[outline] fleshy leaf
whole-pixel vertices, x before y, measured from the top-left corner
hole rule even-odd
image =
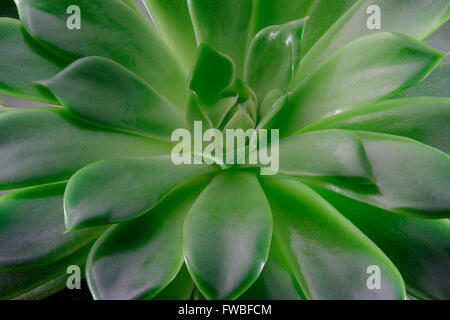
[[[331,130],[324,130],[315,132],[296,135],[285,138],[280,141],[279,150],[280,164],[279,173],[290,175],[299,176],[331,177],[362,182],[368,182],[373,179],[370,165],[367,159],[363,145],[356,135],[349,131]]]
[[[286,91],[294,77],[295,71],[300,57],[301,43],[306,18],[300,20],[296,20],[280,26],[270,26],[260,31],[253,40],[250,46],[248,56],[246,62],[244,76],[246,83],[255,91],[258,101],[262,101],[268,92],[272,89],[277,89],[282,91]]]
[[[255,123],[249,114],[244,108],[242,105],[238,105],[236,110],[231,118],[226,124],[224,127],[224,130],[230,129],[234,130],[241,129],[246,130],[254,127]]]
[[[80,8],[81,20],[80,29],[70,29],[67,25],[70,15],[66,11],[75,2],[71,0],[45,1],[37,0],[16,0],[21,19],[28,32],[48,49],[70,61],[89,56],[101,56],[109,58],[121,64],[141,76],[154,88],[168,99],[180,106],[184,106],[186,101],[186,94],[185,90],[187,75],[180,65],[175,59],[169,48],[160,40],[154,29],[134,10],[120,0],[77,0],[76,5]]]
[[[145,0],[148,6],[159,33],[165,42],[172,50],[177,57],[183,64],[186,70],[189,71],[194,62],[197,51],[197,46],[193,26],[190,17],[187,4],[187,0]]]
[[[305,297],[296,279],[291,267],[282,250],[276,238],[274,236],[272,239],[270,251],[268,259],[260,275],[251,288],[240,297],[240,299],[247,300],[304,300]]]
[[[58,111],[33,108],[5,112],[0,114],[0,189],[11,189],[45,183],[66,180],[76,171],[93,162],[105,159],[149,156],[165,154],[170,154],[171,144],[161,142],[131,135],[102,130],[84,124],[70,117],[67,111]]]
[[[188,0],[188,5],[198,44],[206,44],[230,57],[236,65],[237,75],[242,76],[247,47],[248,47],[252,30],[251,20],[254,4],[254,0]]]
[[[51,103],[57,103],[55,97],[49,92],[35,83],[34,82],[51,76],[60,71],[67,63],[47,52],[27,34],[18,20],[7,18],[0,18],[0,36],[2,43],[0,47],[0,86],[1,93],[19,98]]]
[[[65,229],[64,225],[63,196],[66,183],[27,189],[10,193],[0,197],[0,268],[5,269],[24,267],[28,268],[50,264],[65,257],[70,255],[97,238],[105,230],[101,228],[93,228],[75,232],[71,234],[64,234]]]
[[[327,190],[318,188],[318,192],[362,231],[366,235],[380,247],[385,254],[392,260],[401,273],[409,292],[422,299],[450,299],[450,225],[448,220],[427,220],[395,214],[345,197]]]
[[[326,119],[313,124],[301,130],[301,132],[336,128],[337,129],[360,130],[377,132],[407,137],[439,149],[450,154],[450,128],[449,124],[450,114],[450,98],[441,98],[425,97],[423,98],[412,98],[388,100],[367,108],[352,111]]]
[[[299,182],[286,179],[263,178],[263,187],[269,200],[274,217],[274,236],[278,238],[281,246],[293,268],[294,273],[305,295],[309,299],[404,299],[405,295],[404,285],[400,274],[390,260],[371,241],[329,204],[315,192]],[[377,266],[380,272],[380,289],[369,289],[370,273],[367,272],[371,266]]]
[[[377,33],[357,40],[343,48],[320,66],[318,70],[294,89],[287,104],[281,112],[278,120],[282,135],[289,134],[311,123],[327,117],[368,105],[396,92],[419,83],[435,66],[443,56],[442,53],[417,41],[399,34],[387,33]]]
[[[175,129],[185,127],[183,112],[178,108],[145,83],[140,77],[113,61],[102,57],[89,57],[78,60],[53,78],[42,83],[52,91],[62,104],[77,115],[97,124],[145,135],[157,139],[169,140],[172,133]]]
[[[206,45],[202,45],[199,49],[199,55],[189,80],[189,86],[190,90],[195,91],[207,109],[211,108],[221,97],[221,92],[230,85],[235,75],[235,69],[233,61],[224,55],[218,52]]]
[[[90,253],[87,265],[87,277],[90,289],[95,299],[114,300],[151,299],[170,283],[177,274],[184,263],[182,235],[184,218],[192,204],[207,182],[203,181],[179,189],[169,196],[152,210],[140,218],[111,227],[95,244]]]
[[[0,270],[0,283],[2,284],[0,287],[0,299],[9,299],[17,297],[40,287],[64,275],[67,282],[67,268],[72,265],[77,265],[81,268],[84,264],[88,255],[91,244],[90,244],[75,253],[61,260],[51,264],[32,269],[14,270]]]
[[[66,227],[69,231],[95,225],[110,224],[132,219],[139,217],[151,209],[175,188],[188,180],[201,175],[212,173],[216,168],[205,165],[174,165],[170,156],[136,159],[117,159],[98,162],[88,166],[79,171],[69,180],[64,199]]]
[[[226,117],[236,104],[238,100],[238,96],[229,96],[231,97],[226,97],[221,99],[215,104],[212,106],[208,113],[208,116],[211,121],[214,128],[219,128],[223,123]]]
[[[339,130],[325,130],[296,135],[289,138],[287,143],[280,142],[280,172],[283,172],[285,164],[289,165],[291,175],[301,176],[304,181],[341,193],[350,197],[394,212],[426,218],[440,218],[449,217],[450,205],[450,157],[446,154],[436,149],[407,138],[385,134],[357,131],[352,131],[354,137],[352,142],[352,135]],[[313,154],[323,145],[332,145],[333,141],[338,147],[327,153],[322,151],[320,156],[311,155],[302,157],[307,159],[299,162],[295,159],[300,152],[307,152]],[[372,177],[369,181],[350,179],[362,175],[351,174],[358,168],[370,169]],[[300,169],[308,165],[303,162],[309,159],[310,173],[294,172],[295,165]],[[363,152],[356,156],[350,156],[349,151],[355,153],[353,145],[363,145]],[[326,177],[323,173],[324,168],[335,173]],[[320,173],[317,177],[312,178],[312,173],[316,170]],[[340,139],[341,135],[347,135],[347,139]],[[317,147],[313,147],[316,140]],[[305,139],[308,143],[302,144]]]
[[[195,283],[203,295],[210,299],[233,299],[238,297],[249,288],[258,277],[268,256],[272,231],[272,220],[269,205],[255,175],[250,173],[229,171],[215,177],[194,203],[185,221],[184,232],[184,253],[187,266]]]
[[[343,14],[355,4],[358,0],[341,0],[337,1],[321,0],[316,0],[313,8],[310,14],[302,43],[302,49],[301,56],[303,57],[322,36]]]
[[[429,75],[426,79],[417,85],[413,87],[398,93],[394,98],[413,97],[421,97],[425,96],[436,97],[450,97],[449,82],[450,84],[450,62],[445,62],[439,64]]]
[[[254,34],[266,27],[276,25],[284,24],[294,20],[297,20],[308,16],[315,4],[313,3],[317,0],[256,0],[254,24]]]
[[[315,44],[307,54],[303,58],[298,70],[296,79],[297,83],[312,73],[321,63],[341,48],[353,41],[366,35],[378,32],[395,32],[400,33],[421,41],[437,29],[449,19],[450,15],[450,3],[446,0],[416,0],[412,6],[410,0],[359,0],[337,20],[329,30],[317,41],[313,40]],[[372,5],[377,5],[381,12],[381,29],[369,29],[368,24],[375,16],[372,17],[374,11],[369,10]],[[374,50],[368,48],[367,52]],[[327,10],[332,10],[332,8],[327,8]],[[319,16],[316,20],[320,20]]]
[[[204,106],[199,97],[195,91],[191,91],[186,112],[186,122],[192,133],[194,129],[194,122],[198,121],[202,122],[202,126],[206,129],[213,127],[211,121],[206,113]]]

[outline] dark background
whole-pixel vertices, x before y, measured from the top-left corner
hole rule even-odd
[[[0,17],[11,17],[18,18],[16,7],[13,0],[0,0]]]

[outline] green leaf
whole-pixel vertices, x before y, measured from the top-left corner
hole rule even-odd
[[[270,251],[268,259],[260,275],[251,288],[238,299],[247,300],[305,300],[305,297],[297,281],[290,265],[284,254],[280,245],[275,237],[272,238]]]
[[[307,54],[303,58],[297,73],[296,79],[298,83],[313,72],[321,62],[349,43],[368,34],[373,34],[379,32],[395,32],[400,33],[421,41],[437,29],[449,19],[450,15],[450,5],[448,0],[416,0],[412,6],[410,0],[360,0],[353,5],[350,9],[346,11],[320,39],[311,39],[315,44]],[[381,14],[381,30],[371,30],[366,26],[373,13],[368,13],[369,6],[376,5],[380,8]],[[320,21],[312,26],[313,29]],[[374,49],[367,49],[368,52]],[[320,15],[316,20],[320,20]]]
[[[313,8],[309,16],[302,43],[302,47],[301,56],[303,57],[322,36],[341,16],[357,2],[357,0],[341,0],[337,1],[321,0],[316,0]]]
[[[328,130],[300,134],[289,138],[288,143],[280,142],[280,173],[285,171],[285,163],[289,166],[290,174],[301,176],[304,181],[341,193],[350,197],[394,212],[426,218],[440,218],[449,217],[450,209],[450,157],[443,152],[407,138],[385,134],[357,131],[353,131],[353,135],[339,130]],[[337,146],[328,153],[315,154],[321,145],[333,145],[334,142]],[[359,167],[362,173],[371,173],[372,178],[368,181],[353,179],[362,175],[357,175]],[[297,162],[296,157],[302,152],[307,152],[312,155],[301,156]],[[309,166],[309,172],[301,172],[305,166]],[[311,177],[316,169],[318,173],[316,177]],[[361,144],[364,152],[359,153]],[[314,140],[318,144],[314,148]],[[299,169],[294,171],[296,164]],[[346,134],[347,140],[343,138]],[[332,173],[327,174],[327,170]]]
[[[256,0],[254,24],[254,34],[266,27],[283,24],[308,16],[314,5],[315,0]]]
[[[52,264],[31,269],[17,270],[0,270],[0,299],[5,300],[20,296],[26,293],[45,285],[54,280],[63,276],[65,276],[67,281],[67,268],[72,265],[76,265],[82,268],[85,262],[92,244],[89,244],[75,253],[63,259]]]
[[[212,124],[210,119],[204,110],[204,106],[200,99],[198,95],[195,91],[191,91],[185,116],[186,116],[186,122],[191,132],[194,132],[194,122],[198,121],[202,122],[202,126],[206,129],[211,128]]]
[[[395,267],[382,251],[377,247],[335,209],[316,193],[301,183],[289,179],[263,178],[263,187],[269,200],[274,217],[274,234],[277,238],[291,265],[302,290],[308,299],[405,299],[404,285],[400,274]],[[376,265],[380,270],[380,290],[369,289],[367,285],[371,274],[367,272],[368,267]]]
[[[282,91],[286,91],[294,77],[295,71],[300,57],[301,41],[303,35],[303,31],[306,19],[296,20],[280,26],[270,26],[260,31],[256,36],[251,43],[245,66],[244,78],[246,82],[254,91],[259,101],[263,101],[266,95],[272,89],[278,89]]]
[[[179,61],[183,63],[185,70],[189,71],[193,65],[197,52],[197,46],[193,26],[190,17],[187,4],[187,0],[144,0],[148,6],[159,33],[165,42],[177,57]]]
[[[90,289],[95,299],[114,300],[150,299],[166,287],[177,274],[184,263],[182,238],[183,230],[183,221],[189,209],[207,182],[201,179],[201,183],[196,183],[177,190],[152,210],[140,218],[111,227],[95,244],[90,253],[87,265],[87,277]]]
[[[162,96],[135,74],[115,62],[105,58],[97,57],[89,57],[78,60],[53,78],[41,83],[50,89],[64,106],[79,116],[97,124],[132,132],[158,139],[169,140],[174,129],[185,127],[184,116],[182,111]]]
[[[235,76],[235,67],[233,61],[219,52],[206,45],[202,45],[199,49],[199,54],[193,70],[189,80],[189,86],[190,90],[195,91],[207,109],[210,109],[221,97],[221,92],[230,85]]]
[[[268,203],[256,177],[250,173],[229,171],[215,177],[215,178],[202,193],[192,207],[185,221],[184,230],[184,251],[186,264],[194,281],[202,294],[209,299],[235,299],[248,289],[258,277],[268,256],[272,231],[272,219]]]
[[[208,113],[208,116],[211,121],[214,128],[220,128],[223,123],[226,117],[233,108],[237,103],[239,98],[236,94],[236,96],[231,96],[220,99],[217,103],[212,106]]]
[[[66,180],[75,172],[90,163],[105,159],[148,156],[166,154],[170,153],[171,145],[169,144],[126,134],[117,133],[110,131],[102,131],[97,128],[82,124],[69,116],[67,112],[33,108],[0,113],[0,189],[10,189],[44,183]]]
[[[282,92],[278,90],[271,90],[266,96],[258,110],[258,117],[259,121],[258,126],[260,128],[270,128],[273,121],[284,106],[287,102],[288,94]]]
[[[235,62],[238,76],[242,76],[246,51],[250,41],[251,33],[253,32],[251,24],[254,4],[254,0],[217,0],[213,1],[207,0],[189,0],[188,5],[198,44],[206,44],[230,57]]]
[[[2,70],[0,74],[0,92],[7,95],[19,98],[50,103],[57,103],[55,97],[49,92],[35,83],[35,81],[52,76],[63,68],[67,63],[47,52],[28,35],[23,29],[21,24],[18,20],[7,18],[0,18],[0,37],[2,41],[0,48],[0,69]]]
[[[14,297],[14,298],[10,300],[42,300],[67,288],[67,284],[68,274],[64,273],[56,278],[45,283],[40,286],[29,291]]]
[[[93,228],[68,234],[64,234],[65,229],[64,224],[63,196],[66,183],[27,189],[10,193],[0,197],[0,268],[7,269],[24,267],[28,268],[50,264],[72,254],[99,236],[105,230],[101,228]]]
[[[189,300],[193,292],[194,288],[194,284],[186,267],[184,263],[177,275],[168,286],[163,289],[159,294],[153,297],[153,300]]]
[[[331,130],[326,130],[300,134],[281,139],[279,147],[279,154],[280,162],[279,173],[284,174],[298,176],[327,177],[339,178],[346,180],[352,180],[356,182],[368,182],[373,179],[370,164],[367,158],[363,144],[356,135],[349,131]]]
[[[421,299],[450,299],[450,225],[448,220],[427,220],[395,214],[348,198],[321,188],[315,189],[332,205],[355,224],[358,228],[380,247],[385,254],[390,258],[400,271],[405,281],[408,292]]]
[[[224,131],[229,129],[234,130],[241,129],[246,130],[255,127],[255,123],[251,116],[248,113],[244,108],[243,105],[238,105],[236,110],[231,118],[226,124],[224,127]]]
[[[101,56],[109,58],[121,64],[141,76],[154,88],[168,99],[180,106],[184,106],[186,99],[185,87],[187,78],[187,74],[182,68],[148,22],[144,21],[141,15],[120,0],[76,0],[81,12],[81,29],[69,29],[67,25],[68,20],[71,15],[66,12],[70,5],[74,5],[74,1],[70,0],[49,1],[33,0],[16,0],[21,19],[25,27],[30,34],[47,48],[68,60],[73,61],[86,56]]]
[[[439,64],[429,75],[425,80],[413,87],[398,93],[394,98],[415,97],[431,96],[434,97],[450,97],[449,82],[450,84],[450,62],[445,62]]]
[[[175,188],[185,182],[197,176],[211,173],[215,171],[215,167],[204,165],[174,165],[170,156],[135,159],[119,159],[97,162],[82,169],[72,176],[67,186],[64,201],[66,224],[67,230],[73,230],[95,225],[110,224],[136,218],[147,212],[157,204]]]
[[[418,83],[432,70],[442,57],[442,53],[417,41],[399,34],[387,33],[377,33],[357,40],[347,45],[322,64],[319,69],[294,89],[286,106],[281,111],[278,122],[281,130],[280,134],[289,134],[311,123],[330,116],[365,106]]]
[[[373,106],[358,110],[348,112],[332,117],[323,120],[306,127],[301,132],[336,128],[340,129],[359,130],[377,132],[407,137],[439,149],[449,154],[450,152],[450,127],[448,124],[450,117],[450,98],[441,98],[425,97],[423,98],[411,98],[388,100]]]

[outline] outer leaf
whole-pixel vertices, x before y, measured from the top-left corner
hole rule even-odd
[[[85,262],[91,245],[87,245],[87,246],[68,257],[52,264],[32,269],[22,270],[0,270],[0,283],[2,284],[0,287],[0,299],[10,299],[31,291],[46,284],[51,281],[53,281],[63,275],[67,276],[66,269],[71,265],[77,265],[81,267]]]
[[[304,300],[305,297],[297,281],[290,265],[284,254],[280,245],[274,236],[272,239],[269,257],[260,275],[251,288],[240,297],[240,299],[247,300]]]
[[[263,179],[263,185],[270,203],[274,217],[274,232],[293,267],[294,272],[306,297],[310,299],[404,299],[405,295],[404,286],[401,276],[395,267],[382,251],[377,247],[337,211],[322,198],[309,188],[299,182],[285,179],[272,179]],[[373,265],[379,266],[381,274],[381,287],[377,290],[370,290],[367,285],[368,278],[367,269]]]
[[[87,277],[89,286],[94,298],[111,300],[150,299],[167,286],[177,274],[184,263],[182,235],[184,219],[189,209],[204,186],[206,181],[202,181],[176,191],[146,215],[132,221],[119,224],[110,228],[95,244],[90,253],[87,265]]]
[[[229,171],[218,176],[212,181],[195,202],[185,221],[184,232],[184,253],[187,266],[195,283],[205,297],[212,299],[232,299],[236,298],[246,291],[258,277],[268,256],[272,231],[272,220],[269,206],[256,177],[250,173]]]
[[[304,126],[321,119],[370,104],[391,94],[419,83],[433,68],[444,55],[434,49],[414,40],[398,34],[386,33],[378,33],[356,40],[343,48],[324,63],[317,71],[295,88],[287,104],[280,113],[279,126],[284,134],[288,134]]]
[[[282,91],[286,91],[294,77],[294,72],[300,57],[301,41],[306,20],[296,20],[280,26],[274,26],[268,27],[260,31],[251,43],[245,67],[244,76],[245,80],[254,91],[259,101],[263,101],[268,92],[272,89],[278,89]]]
[[[24,110],[10,111],[0,114],[0,189],[10,189],[38,184],[64,180],[69,178],[74,172],[90,163],[104,159],[158,155],[170,153],[170,144],[109,131],[103,131],[83,124],[71,118],[66,112],[41,109],[30,109]]]
[[[411,37],[420,41],[424,39],[448,20],[450,16],[450,3],[446,0],[416,0],[413,7],[409,0],[360,0],[353,5],[315,44],[313,47],[303,59],[297,73],[297,83],[312,73],[320,63],[350,42],[366,35],[378,32],[397,32]],[[366,12],[371,5],[377,5],[381,10],[381,24],[382,28],[379,30],[370,30],[367,26],[367,22],[371,15]]]
[[[89,57],[78,60],[53,78],[42,83],[51,90],[63,105],[76,114],[97,124],[133,132],[159,139],[169,140],[172,133],[175,129],[185,127],[184,116],[181,110],[162,96],[135,74],[118,64],[108,59],[99,57]]]
[[[67,186],[64,202],[65,210],[66,226],[69,231],[89,226],[115,223],[135,218],[147,212],[159,202],[176,187],[192,178],[213,172],[216,168],[205,165],[176,165],[172,163],[170,155],[158,157],[137,159],[120,159],[98,162],[84,168],[73,175]]]
[[[256,0],[254,24],[254,34],[266,27],[276,25],[284,24],[308,16],[314,5],[315,0]]]
[[[408,291],[415,296],[424,299],[450,299],[450,225],[448,220],[425,220],[396,214],[359,202],[350,199],[324,189],[316,189],[321,195],[350,220],[363,232],[375,242],[394,263],[401,273],[406,283]]]
[[[289,143],[280,142],[280,155],[283,154],[280,163],[280,172],[284,171],[284,162],[295,168],[295,158],[302,150],[302,146],[310,149],[303,149],[314,154],[314,140],[318,148],[323,145],[339,144],[337,158],[333,150],[322,160],[313,156],[305,157],[317,163],[309,165],[311,172],[318,171],[318,175],[327,176],[323,172],[324,168],[332,172],[336,169],[335,173],[328,175],[333,177],[327,179],[321,178],[305,179],[313,184],[344,194],[352,198],[372,204],[395,212],[427,218],[438,218],[449,217],[450,209],[450,157],[446,154],[410,139],[396,136],[366,132],[354,132],[358,138],[354,141],[342,139],[343,131],[334,130],[306,133],[306,138],[301,134],[290,138]],[[370,168],[372,176],[372,183],[348,179],[359,176],[344,168],[358,168],[358,163],[360,168]],[[356,143],[363,145],[365,157],[360,154],[358,158],[352,154]],[[294,172],[291,168],[291,173],[305,177],[311,173]],[[299,169],[305,168],[304,160],[296,162]],[[303,144],[304,139],[310,143]]]
[[[206,45],[202,45],[199,49],[199,55],[189,80],[189,86],[190,90],[195,91],[208,109],[212,107],[221,97],[221,93],[226,87],[230,85],[235,75],[235,67],[233,61],[224,55],[218,52]]]
[[[353,132],[334,130],[325,130],[310,133],[294,135],[281,140],[279,148],[280,165],[279,172],[283,174],[302,176],[331,177],[362,182],[367,182],[373,179],[370,164],[367,158],[363,144]]]
[[[188,5],[198,44],[204,43],[209,45],[218,51],[223,53],[232,58],[236,65],[238,76],[242,75],[246,50],[249,44],[252,31],[251,19],[254,5],[253,0],[217,0],[213,1],[207,0],[188,0]]]
[[[314,130],[319,130],[333,128],[370,131],[403,136],[410,138],[440,149],[446,153],[450,153],[450,126],[448,125],[450,117],[450,98],[428,98],[414,98],[389,100],[370,107],[359,110],[355,110],[322,120],[303,129],[302,132]]]
[[[68,7],[75,4],[72,0],[47,1],[35,0],[16,0],[21,18],[27,31],[36,39],[49,49],[71,61],[88,56],[103,56],[111,59],[123,65],[143,77],[146,81],[167,98],[178,105],[183,106],[186,100],[185,88],[186,74],[182,68],[174,58],[171,52],[159,38],[151,26],[135,11],[126,4],[119,0],[79,0],[75,3],[81,8],[81,30],[70,30],[66,24],[70,15],[67,12]]]
[[[49,77],[58,72],[67,64],[57,57],[52,55],[39,46],[22,28],[21,24],[18,20],[6,18],[0,18],[0,37],[2,41],[0,48],[0,92],[12,96],[19,98],[52,103],[56,103],[56,100],[51,93],[37,85],[34,81]]]
[[[29,291],[14,297],[14,298],[10,300],[42,300],[67,288],[67,284],[68,274],[64,273],[56,278],[45,283],[40,286]]]
[[[185,69],[189,71],[195,60],[197,49],[196,40],[192,23],[190,17],[187,4],[187,0],[145,0],[148,6],[158,30],[166,44],[170,47],[179,60],[183,63]]]
[[[431,96],[436,97],[450,97],[449,82],[450,84],[450,62],[446,62],[444,63],[440,63],[430,74],[426,79],[417,85],[404,91],[398,93],[394,98],[411,97]]]
[[[316,0],[312,10],[310,14],[302,43],[302,49],[301,56],[303,57],[322,36],[343,14],[355,4],[359,0],[341,0],[337,1],[321,0]]]
[[[104,231],[103,227],[80,231],[70,234],[64,234],[63,198],[65,183],[27,189],[10,193],[0,198],[0,268],[35,267],[52,263],[74,253],[99,236]]]

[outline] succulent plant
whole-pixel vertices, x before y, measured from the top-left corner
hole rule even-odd
[[[0,114],[0,189],[6,193],[0,197],[0,298],[34,299],[46,297],[66,287],[68,266],[81,266],[94,299],[406,299],[449,299],[450,293],[450,131],[449,64],[443,61],[446,54],[422,42],[450,19],[450,0],[370,0],[144,0],[148,13],[131,0],[15,0],[21,19],[0,18]],[[222,132],[228,129],[279,129],[279,169],[271,175],[261,175],[260,164],[223,165],[219,157],[195,164],[174,164],[171,157],[174,146],[173,131],[185,128],[192,130],[195,123]],[[370,27],[368,20],[378,7],[382,26]],[[245,150],[233,150],[233,158],[258,152],[247,144]],[[15,108],[24,99],[29,108]],[[442,43],[448,42],[448,32],[442,33]]]

